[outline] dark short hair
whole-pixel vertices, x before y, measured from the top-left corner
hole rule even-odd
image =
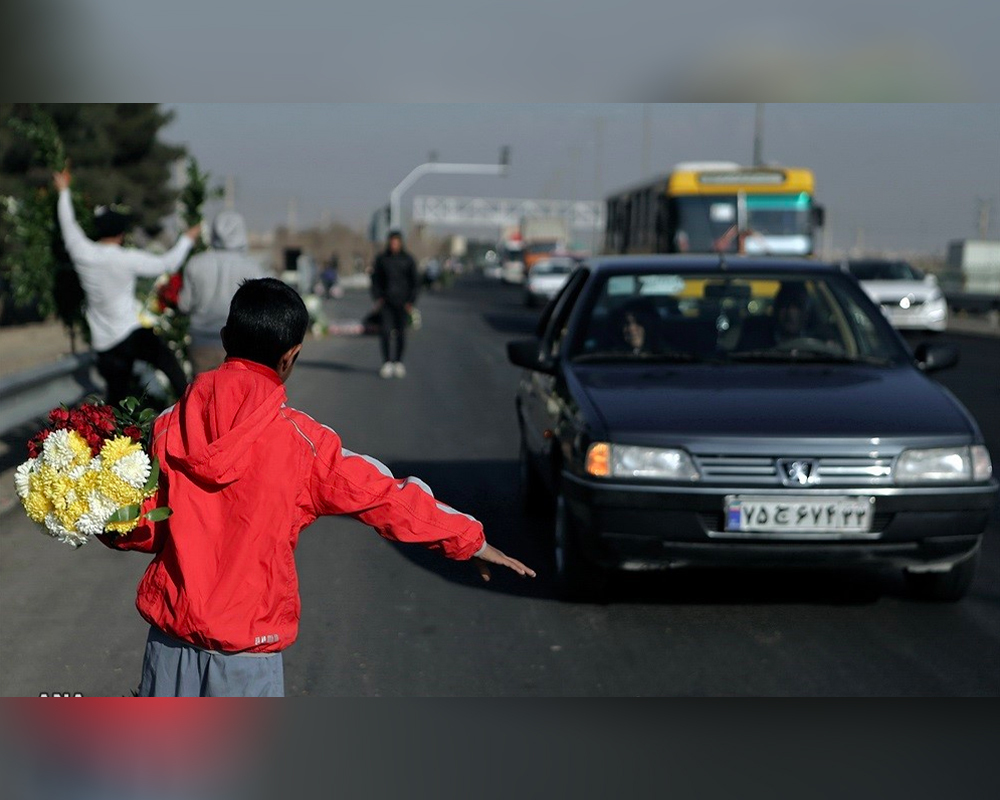
[[[225,347],[228,356],[253,361],[275,369],[282,355],[303,341],[309,322],[309,315],[302,298],[294,288],[275,278],[244,280],[233,297],[226,324]]]
[[[94,227],[97,238],[102,239],[118,236],[129,232],[135,224],[135,219],[133,215],[126,211],[105,207],[101,207],[95,211],[94,220]]]
[[[775,296],[774,301],[774,307],[794,305],[804,308],[808,306],[810,298],[808,290],[804,282],[798,281],[784,282]]]

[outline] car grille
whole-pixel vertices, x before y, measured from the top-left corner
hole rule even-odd
[[[883,301],[880,305],[889,311],[898,313],[902,311],[913,310],[923,305],[925,300],[919,299],[912,299],[907,309],[902,308],[899,301]]]
[[[836,488],[841,487],[863,488],[891,485],[892,458],[848,457],[824,457],[812,460],[814,464],[810,487]],[[771,457],[704,456],[695,457],[705,483],[767,487],[788,485],[782,479],[778,469],[779,458]]]

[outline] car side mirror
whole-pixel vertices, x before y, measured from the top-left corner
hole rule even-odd
[[[511,341],[507,343],[508,360],[513,364],[529,370],[541,372],[548,374],[555,374],[555,365],[551,360],[544,358],[540,348],[540,343],[538,339],[531,339]]]
[[[921,343],[916,347],[914,354],[920,369],[925,372],[933,372],[953,367],[959,363],[959,350],[954,345]]]

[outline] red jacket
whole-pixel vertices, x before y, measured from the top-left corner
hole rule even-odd
[[[472,557],[485,542],[480,522],[437,501],[424,483],[415,478],[397,479],[379,462],[343,448],[338,434],[286,405],[285,388],[273,370],[250,361],[229,358],[219,369],[200,375],[177,404],[162,414],[154,423],[152,451],[162,465],[159,493],[145,508],[168,504],[174,513],[166,521],[142,524],[125,537],[100,537],[105,544],[118,549],[156,553],[138,586],[137,608],[144,619],[171,636],[202,648],[226,652],[277,652],[296,641],[301,608],[293,553],[300,531],[321,515],[351,515],[392,541],[421,543],[459,561]]]

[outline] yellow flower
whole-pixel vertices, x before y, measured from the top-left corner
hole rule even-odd
[[[144,498],[144,493],[139,489],[135,489],[108,469],[102,469],[98,476],[96,489],[120,507],[127,505],[139,503]]]
[[[52,467],[46,464],[30,477],[30,485],[33,489],[43,492],[56,509],[63,509],[66,504],[66,496],[73,487],[73,481]]]
[[[137,452],[141,450],[141,446],[129,437],[120,436],[105,442],[100,453],[102,460],[102,469],[108,468],[119,459],[131,453]]]
[[[70,503],[63,509],[55,512],[56,516],[59,520],[67,529],[74,530],[78,520],[88,509],[88,504],[85,500],[78,499]]]
[[[82,436],[75,431],[71,431],[68,440],[68,444],[74,455],[74,463],[79,466],[85,466],[89,464],[93,456],[90,447]]]
[[[37,523],[42,523],[47,515],[53,510],[52,504],[42,491],[38,490],[31,490],[22,502],[26,512],[31,520]]]
[[[133,530],[137,526],[139,519],[134,519],[126,522],[108,522],[105,526],[105,530],[110,533],[127,533]]]

